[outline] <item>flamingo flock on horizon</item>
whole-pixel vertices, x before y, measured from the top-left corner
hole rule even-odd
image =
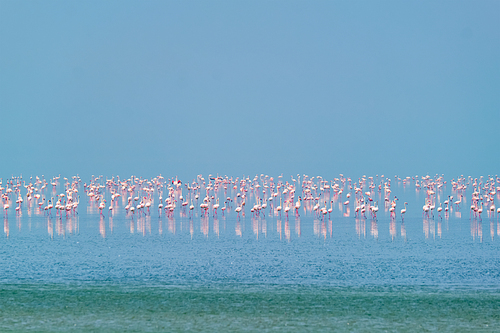
[[[223,215],[234,210],[238,217],[245,214],[248,205],[253,216],[272,214],[279,217],[283,212],[288,219],[291,209],[298,218],[301,209],[307,214],[312,214],[318,218],[330,217],[334,209],[334,203],[338,203],[345,216],[349,216],[352,201],[356,218],[367,218],[367,211],[372,219],[376,219],[379,208],[378,200],[374,200],[376,191],[383,196],[385,210],[389,212],[391,218],[396,218],[398,197],[391,195],[391,184],[395,181],[404,185],[413,183],[416,191],[425,191],[424,205],[422,207],[422,217],[433,217],[436,210],[440,218],[443,211],[447,215],[451,210],[460,211],[467,188],[472,187],[470,218],[481,218],[484,208],[489,216],[500,215],[500,208],[495,208],[494,197],[500,190],[500,178],[489,176],[485,179],[460,176],[450,181],[452,192],[444,202],[438,202],[437,193],[448,185],[442,176],[407,177],[402,179],[398,177],[362,177],[355,181],[342,175],[332,180],[325,180],[321,176],[311,177],[304,175],[285,180],[282,174],[276,178],[261,174],[252,178],[248,177],[208,176],[207,180],[200,174],[191,182],[184,183],[176,177],[167,179],[160,175],[150,179],[133,176],[127,179],[122,179],[118,176],[106,179],[102,176],[92,177],[89,183],[83,183],[79,176],[61,179],[59,175],[48,180],[43,177],[30,177],[28,183],[21,177],[13,177],[4,181],[0,178],[0,189],[5,217],[15,201],[15,213],[21,215],[24,205],[29,209],[34,206],[38,211],[50,216],[54,208],[57,216],[68,216],[76,214],[80,201],[80,190],[83,186],[83,196],[87,197],[89,204],[95,206],[101,215],[107,210],[112,216],[114,210],[119,209],[118,200],[122,200],[124,210],[128,216],[149,215],[155,205],[159,215],[164,214],[172,217],[176,210],[191,216],[199,206],[201,216],[218,215],[220,210]],[[401,220],[406,215],[408,203],[404,201],[404,207],[400,211]],[[64,193],[56,194],[56,187],[62,183],[64,187]],[[154,202],[157,197],[159,202],[156,207]],[[46,193],[52,188],[51,197]]]

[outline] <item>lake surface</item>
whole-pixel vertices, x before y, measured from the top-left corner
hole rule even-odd
[[[50,199],[70,188],[70,183],[60,180],[42,190],[40,184],[34,186],[41,199],[26,198],[26,189],[21,186],[21,194],[24,199],[19,213],[14,211],[17,194],[11,193],[11,208],[4,217],[4,230],[0,253],[0,331],[110,331],[332,331],[498,331],[500,327],[500,226],[497,214],[483,213],[481,217],[469,210],[474,187],[470,178],[462,190],[438,180],[428,188],[416,187],[418,182],[393,179],[388,202],[384,189],[369,188],[369,180],[360,185],[361,193],[347,182],[338,182],[343,193],[335,192],[333,188],[320,190],[321,182],[294,186],[294,205],[299,195],[305,199],[311,186],[317,200],[303,200],[297,216],[294,207],[285,215],[286,195],[275,187],[273,202],[268,200],[274,188],[261,178],[236,187],[217,188],[200,180],[200,189],[187,191],[186,184],[158,181],[153,191],[130,192],[101,179],[94,181],[101,187],[93,190],[83,180],[72,185],[81,199],[76,213],[72,210],[49,214],[43,208]],[[456,200],[463,193],[463,202],[438,215],[437,208],[428,214],[423,212],[429,188],[436,192],[429,197],[438,208],[451,194]],[[129,196],[150,197],[150,213],[125,211]],[[380,208],[376,215],[356,213],[356,197]],[[170,197],[177,200],[173,212],[158,211],[159,195],[164,199]],[[216,215],[211,209],[219,197],[221,208],[226,197],[232,198],[224,212],[219,208]],[[255,214],[250,211],[253,204],[268,202],[267,210]],[[207,193],[211,199],[206,215],[199,207]],[[333,209],[331,213],[318,213],[313,208],[318,202],[321,207]],[[246,204],[239,215],[234,211],[243,201],[241,193],[246,193]],[[389,212],[394,195],[398,197],[395,216]],[[496,192],[489,203],[498,204],[500,197]],[[400,214],[404,202],[408,202],[406,216]],[[101,213],[98,205],[104,198],[107,203]],[[275,210],[281,196],[282,211]],[[37,200],[47,199],[38,209]],[[111,194],[122,194],[111,201]],[[93,192],[101,199],[86,195]]]

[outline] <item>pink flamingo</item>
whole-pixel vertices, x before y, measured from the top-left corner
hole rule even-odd
[[[481,215],[483,211],[483,204],[481,201],[481,206],[479,207],[477,211],[480,219],[481,219]]]
[[[299,210],[301,206],[301,197],[299,196],[298,200],[295,205],[296,216],[299,216]]]
[[[406,212],[407,211],[406,206],[408,203],[406,202],[405,201],[404,206],[403,210],[402,208],[400,212],[402,220],[404,220],[404,216]]]
[[[457,210],[459,210],[459,205],[461,204],[463,195],[460,195],[460,199],[454,202],[454,203],[456,206]]]
[[[439,214],[440,219],[441,217],[442,205],[440,202],[440,205],[437,209],[437,210]]]
[[[430,206],[428,201],[426,201],[426,202],[423,206],[423,216],[424,214],[424,213],[428,215],[427,216],[429,215]]]
[[[226,200],[224,203],[224,207],[221,207],[222,213],[224,217],[224,213],[227,208],[226,205]]]
[[[237,216],[239,217],[239,215],[242,210],[242,206],[238,206],[237,208],[236,206],[235,212],[237,212]]]
[[[220,205],[219,204],[219,200],[217,197],[216,201],[216,205],[215,203],[212,208],[213,208],[213,214],[216,215],[217,215],[217,209],[218,209]]]
[[[371,207],[371,210],[374,217],[376,218],[376,215],[379,209],[378,205],[378,201],[376,201],[374,206]]]
[[[285,200],[285,206],[284,210],[286,214],[287,219],[288,217],[288,213],[290,209],[289,205],[286,205],[287,200],[286,202]]]
[[[281,218],[282,203],[282,199],[280,197],[280,204],[276,209],[279,213]]]

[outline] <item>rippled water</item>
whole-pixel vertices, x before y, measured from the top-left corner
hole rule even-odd
[[[170,218],[152,208],[149,216],[126,214],[124,195],[115,203],[111,214],[107,209],[101,215],[95,202],[89,202],[80,186],[81,201],[78,214],[47,217],[33,205],[29,208],[25,201],[21,214],[10,213],[4,220],[4,232],[0,253],[0,331],[181,331],[190,330],[213,331],[290,331],[371,330],[408,331],[422,330],[449,331],[498,330],[500,323],[500,260],[499,252],[500,224],[497,216],[472,217],[467,208],[468,192],[460,209],[454,208],[447,214],[424,216],[421,209],[426,194],[400,182],[392,185],[392,195],[398,195],[398,213],[404,201],[409,203],[404,221],[399,213],[393,219],[382,203],[377,218],[356,216],[352,203],[345,208],[340,198],[331,195],[333,213],[316,217],[308,203],[303,202],[299,217],[271,212],[254,216],[247,207],[245,216],[237,217],[233,207],[214,216],[202,217],[198,206],[192,215],[178,208]],[[437,202],[455,192],[445,186],[437,192]],[[384,203],[383,194],[376,191],[371,194],[375,202]],[[50,195],[62,192],[61,185]]]

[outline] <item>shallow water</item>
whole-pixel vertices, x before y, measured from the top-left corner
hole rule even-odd
[[[77,214],[47,217],[33,205],[24,204],[21,215],[10,212],[4,219],[4,236],[1,241],[0,260],[0,331],[231,331],[328,331],[332,330],[445,331],[496,331],[500,326],[500,264],[499,249],[500,225],[497,216],[472,217],[466,207],[452,209],[448,214],[423,215],[421,208],[425,195],[412,186],[396,183],[391,189],[400,199],[397,210],[401,208],[401,201],[409,202],[405,220],[398,214],[393,218],[382,204],[376,217],[355,215],[353,204],[344,207],[341,199],[331,195],[333,213],[316,217],[308,203],[304,202],[298,218],[291,209],[288,217],[273,211],[256,217],[246,208],[246,216],[237,216],[233,208],[203,218],[198,208],[191,214],[178,208],[170,218],[152,208],[149,216],[125,214],[125,198],[115,201],[112,214],[107,210],[101,215],[95,203],[82,198]],[[436,195],[445,198],[454,191],[444,186]],[[384,202],[383,193],[373,192],[374,201]],[[46,194],[54,196],[61,191],[61,186],[53,193]]]
[[[394,286],[390,287],[336,287],[289,285],[196,284],[183,285],[93,284],[18,284],[2,286],[0,305],[2,313],[1,330],[90,331],[226,331],[290,331],[369,330],[414,331],[430,330],[437,331],[470,331],[498,329],[500,308],[500,296],[499,292],[456,289],[450,290]]]

